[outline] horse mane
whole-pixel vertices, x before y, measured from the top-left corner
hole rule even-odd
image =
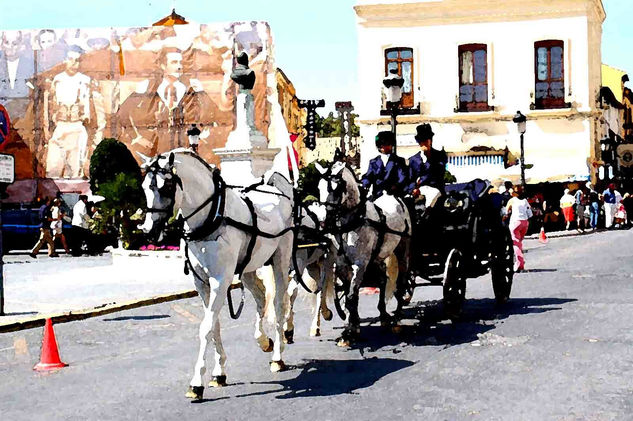
[[[362,201],[362,199],[359,187],[359,183],[354,173],[349,164],[345,163],[342,171],[341,178],[345,181],[346,187],[346,191],[348,195],[348,202],[352,202],[349,207],[353,207]]]

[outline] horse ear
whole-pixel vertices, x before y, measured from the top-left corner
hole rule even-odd
[[[137,151],[137,155],[140,157],[143,162],[141,163],[141,167],[142,169],[147,167],[150,163],[152,159],[149,157]]]
[[[332,173],[333,175],[337,175],[342,172],[342,171],[345,167],[344,163],[343,163],[339,161],[334,164],[332,168]]]
[[[174,163],[175,158],[175,154],[172,152],[171,151],[168,159],[168,162],[171,167]]]
[[[315,162],[315,166],[317,170],[318,170],[321,175],[324,175],[327,171],[326,169],[321,166],[318,162]]]

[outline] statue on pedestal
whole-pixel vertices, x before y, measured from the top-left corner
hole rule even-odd
[[[237,57],[237,64],[231,75],[231,79],[236,82],[239,86],[240,91],[249,90],[253,88],[255,81],[255,74],[253,70],[249,68],[248,64],[249,64],[248,56],[245,52],[241,52]]]

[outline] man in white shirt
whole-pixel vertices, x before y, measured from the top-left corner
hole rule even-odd
[[[84,243],[88,241],[90,233],[89,229],[90,219],[87,206],[88,201],[86,195],[80,195],[78,202],[73,206],[72,227],[72,242],[71,249],[73,256],[78,256],[82,254],[82,248]]]

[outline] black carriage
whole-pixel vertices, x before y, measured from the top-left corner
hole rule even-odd
[[[409,281],[408,292],[412,295],[414,287],[424,285],[442,285],[445,311],[451,318],[459,316],[465,297],[466,279],[478,277],[487,273],[491,273],[494,294],[497,302],[502,303],[508,300],[512,286],[514,259],[512,240],[507,226],[503,223],[501,214],[502,198],[498,193],[490,193],[491,185],[489,181],[476,179],[470,182],[447,185],[445,190],[446,194],[431,208],[425,209],[423,205],[416,204],[412,219],[416,220],[411,246],[411,275]]]

